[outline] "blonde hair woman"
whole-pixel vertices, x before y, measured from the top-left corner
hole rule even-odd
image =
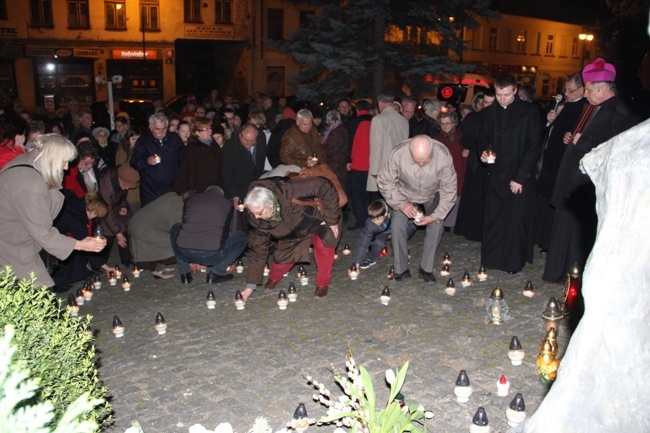
[[[60,260],[67,258],[75,250],[99,252],[107,245],[105,239],[87,237],[79,241],[61,234],[53,225],[53,220],[59,212],[65,199],[59,190],[62,185],[64,171],[77,154],[76,148],[70,141],[57,134],[45,134],[37,138],[39,150],[18,156],[8,163],[0,173],[0,231],[3,235],[0,239],[0,263],[11,265],[16,276],[20,278],[29,277],[32,271],[39,283],[52,287],[54,283],[38,253],[43,250]]]

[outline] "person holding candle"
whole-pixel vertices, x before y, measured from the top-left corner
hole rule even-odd
[[[408,268],[408,227],[411,223],[426,228],[426,233],[419,275],[425,282],[436,282],[433,272],[434,258],[443,233],[443,221],[456,202],[457,180],[452,157],[446,146],[426,135],[417,135],[411,139],[405,140],[395,146],[379,174],[377,180],[379,191],[385,199],[387,204],[394,210],[392,221],[392,239],[394,254],[394,281],[412,277]],[[421,208],[425,209],[424,214],[418,217]]]
[[[282,164],[291,165],[296,165],[300,167],[311,167],[319,163],[317,162],[326,163],[326,154],[321,142],[321,138],[313,123],[313,116],[310,110],[306,109],[300,109],[296,115],[296,122],[284,134],[281,139],[280,156],[280,160]]]
[[[521,271],[526,262],[533,262],[533,214],[535,167],[540,153],[543,123],[538,110],[534,105],[517,98],[517,83],[513,75],[503,73],[495,81],[496,103],[483,110],[477,148],[483,149],[479,160],[488,167],[487,185],[485,189],[485,202],[481,251],[481,261],[487,268],[498,269],[514,274]],[[496,155],[494,164],[488,164],[488,150],[490,146]]]
[[[313,242],[314,248],[314,257],[317,267],[315,297],[319,298],[327,295],[330,282],[336,246],[340,238],[342,221],[337,190],[330,181],[321,177],[316,176],[305,178],[271,178],[253,182],[244,201],[249,220],[249,264],[245,290],[241,294],[246,300],[263,280],[264,268],[268,258],[272,241],[276,240],[277,244],[272,260],[271,270],[265,288],[272,291],[296,262],[310,262],[309,246]]]
[[[106,246],[106,240],[95,239],[89,236],[79,240],[65,236],[53,227],[53,220],[63,205],[63,195],[58,191],[62,185],[64,171],[77,154],[77,150],[71,142],[58,134],[44,134],[37,139],[40,149],[18,156],[6,164],[0,174],[0,231],[4,234],[0,238],[0,262],[12,266],[13,271],[18,278],[29,278],[32,271],[40,284],[52,287],[54,283],[38,253],[43,249],[61,261],[66,258],[75,250],[99,252]]]
[[[391,208],[382,200],[377,200],[370,203],[367,210],[368,214],[364,227],[358,238],[353,255],[353,263],[358,271],[361,269],[366,269],[376,264],[385,245],[392,232],[391,224],[393,212]],[[417,228],[410,219],[407,224],[407,237],[410,238],[416,232]]]

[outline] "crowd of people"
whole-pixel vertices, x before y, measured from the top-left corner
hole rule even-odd
[[[297,107],[261,94],[244,108],[213,91],[203,104],[190,97],[178,117],[159,106],[144,128],[132,124],[128,113],[116,112],[113,130],[93,122],[92,112],[79,109],[78,101],[70,100],[69,111],[54,119],[38,120],[8,107],[0,117],[0,227],[5,234],[0,242],[0,262],[12,265],[19,278],[34,272],[41,283],[60,291],[96,273],[110,273],[116,269],[108,264],[112,246],[117,243],[121,265],[150,270],[155,278],[168,279],[178,275],[182,284],[192,284],[196,271],[208,269],[206,281],[215,285],[229,280],[228,267],[245,254],[250,266],[241,297],[247,300],[264,281],[264,268],[271,267],[264,288],[273,290],[292,266],[310,261],[310,247],[317,267],[315,297],[328,295],[335,253],[343,229],[359,231],[352,266],[364,272],[376,263],[389,237],[393,245],[393,280],[409,279],[408,239],[421,228],[425,232],[418,278],[435,283],[434,256],[445,231],[481,243],[481,262],[488,268],[517,273],[532,259],[535,245],[547,254],[544,280],[560,283],[574,262],[583,267],[594,240],[596,225],[594,187],[578,167],[581,156],[639,121],[616,93],[614,67],[600,58],[565,81],[564,96],[547,112],[537,103],[533,87],[519,88],[513,75],[497,76],[494,87],[476,95],[471,106],[429,99],[421,101],[384,92],[376,96],[376,109],[367,101],[342,99],[328,112]]]

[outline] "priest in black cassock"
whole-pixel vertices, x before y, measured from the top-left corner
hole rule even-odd
[[[533,239],[534,171],[540,152],[543,125],[537,107],[516,97],[517,89],[516,79],[511,75],[505,74],[496,78],[495,85],[496,103],[484,110],[479,137],[479,149],[484,149],[481,155],[481,161],[488,166],[488,174],[481,253],[482,263],[488,268],[501,270],[514,274],[522,269],[526,261],[532,262],[533,254]],[[496,158],[492,164],[488,156],[488,149],[496,152]]]

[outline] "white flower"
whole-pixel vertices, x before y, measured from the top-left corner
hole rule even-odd
[[[214,433],[233,433],[233,429],[231,424],[229,423],[221,423],[215,428]]]
[[[392,369],[388,369],[385,373],[385,377],[388,384],[392,384],[394,381],[396,377],[394,372]]]
[[[189,427],[189,433],[212,433],[212,432],[206,429],[206,428],[199,424],[196,424]]]
[[[142,431],[136,427],[130,427],[123,433],[139,433]]]
[[[333,433],[347,433],[345,429],[338,427],[340,428],[336,428]]]

